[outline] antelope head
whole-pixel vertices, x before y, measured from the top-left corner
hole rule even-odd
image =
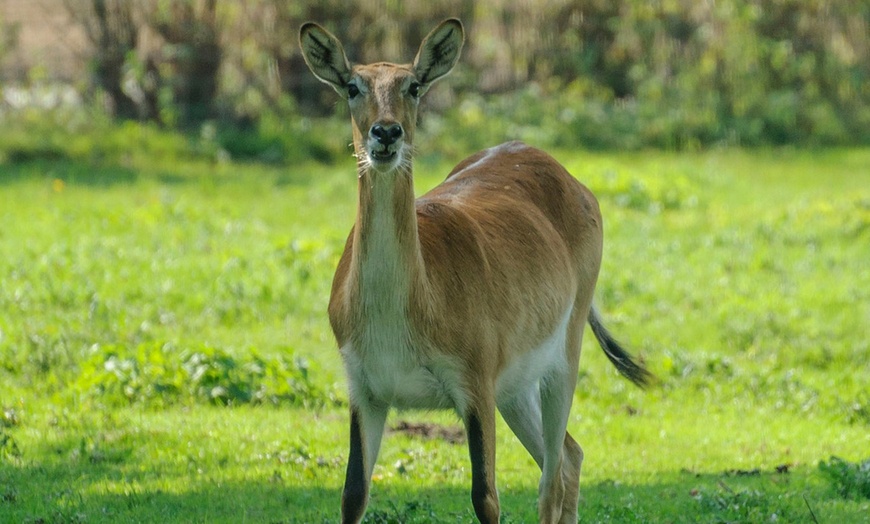
[[[300,33],[300,43],[305,61],[317,78],[331,86],[343,98],[347,100],[351,112],[354,147],[361,173],[373,170],[382,173],[391,172],[402,166],[410,167],[420,99],[436,81],[450,72],[458,60],[464,40],[464,31],[459,19],[448,19],[435,28],[424,40],[412,64],[395,64],[386,62],[351,66],[339,40],[318,24],[308,23],[302,26]]]

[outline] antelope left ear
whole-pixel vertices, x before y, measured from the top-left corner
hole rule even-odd
[[[331,85],[341,96],[346,97],[346,87],[351,78],[351,68],[340,41],[333,35],[325,29],[317,24],[309,22],[301,27],[299,40],[304,60],[316,77],[322,81]]]
[[[457,19],[453,18],[444,21],[433,30],[429,34],[423,41],[418,52],[413,65],[414,72],[418,80],[427,87],[435,81],[449,73],[458,61],[464,41],[464,30],[461,22]]]

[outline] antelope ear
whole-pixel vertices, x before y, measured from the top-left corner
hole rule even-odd
[[[449,73],[458,61],[464,41],[464,28],[458,19],[452,18],[444,21],[433,30],[429,34],[423,41],[418,52],[413,65],[413,69],[417,78],[424,86],[428,86],[435,81]]]
[[[346,87],[351,78],[351,68],[340,41],[328,31],[316,23],[309,22],[302,25],[300,29],[299,41],[304,60],[314,75],[320,80],[330,85],[343,97],[347,96]]]

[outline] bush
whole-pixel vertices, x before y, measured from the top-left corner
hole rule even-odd
[[[147,406],[161,406],[182,403],[206,403],[220,405],[265,404],[316,407],[340,404],[333,387],[321,387],[314,381],[308,361],[290,356],[266,358],[251,350],[243,357],[235,357],[220,349],[208,347],[180,350],[169,344],[142,344],[134,348],[122,346],[94,346],[81,367],[71,389],[84,397],[112,405],[137,404]]]
[[[756,490],[748,490],[732,491],[726,487],[715,492],[699,491],[693,496],[704,509],[705,513],[715,515],[715,522],[774,522],[781,519],[787,522],[795,520],[789,515],[785,505],[778,500]]]
[[[437,112],[452,107],[445,129],[470,129],[462,135],[491,146],[495,136],[598,149],[656,147],[683,149],[722,143],[740,145],[846,145],[870,143],[870,41],[866,34],[870,11],[865,5],[844,0],[817,2],[739,0],[734,2],[701,4],[687,0],[651,4],[642,0],[533,2],[508,3],[480,10],[446,1],[409,1],[386,6],[359,0],[350,3],[353,18],[344,15],[347,5],[330,2],[259,0],[237,3],[143,0],[135,10],[129,2],[94,0],[90,9],[71,9],[94,43],[92,80],[113,100],[117,116],[150,119],[192,130],[214,118],[232,125],[250,123],[260,134],[242,135],[229,131],[222,135],[225,150],[240,158],[293,159],[292,143],[310,138],[295,122],[314,115],[333,114],[337,98],[308,72],[298,48],[295,29],[305,20],[318,20],[342,38],[351,61],[410,60],[423,36],[438,19],[450,15],[462,17],[469,35],[464,57],[453,78],[430,96]],[[259,128],[259,121],[271,118],[288,122],[293,139],[281,142]],[[160,35],[155,49],[132,47],[146,27]],[[323,148],[307,147],[302,151],[326,160]],[[481,119],[500,123],[483,127]],[[323,145],[326,135],[313,140]]]
[[[839,495],[847,499],[856,499],[865,498],[870,499],[870,458],[860,463],[851,463],[833,455],[827,462],[820,462],[819,467],[820,471],[825,475]]]

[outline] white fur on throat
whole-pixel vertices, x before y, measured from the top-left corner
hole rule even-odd
[[[350,383],[352,397],[361,403],[373,401],[401,408],[422,408],[429,409],[452,408],[461,414],[467,406],[466,388],[462,381],[460,361],[420,347],[425,343],[414,331],[408,318],[408,294],[411,276],[409,268],[402,264],[394,211],[394,184],[387,177],[410,176],[410,170],[406,171],[401,166],[391,173],[365,173],[362,183],[371,184],[371,224],[367,230],[366,247],[359,269],[364,324],[359,336],[341,349]],[[398,156],[400,162],[405,162],[410,156],[409,148],[403,146]],[[434,355],[430,359],[423,355]]]

